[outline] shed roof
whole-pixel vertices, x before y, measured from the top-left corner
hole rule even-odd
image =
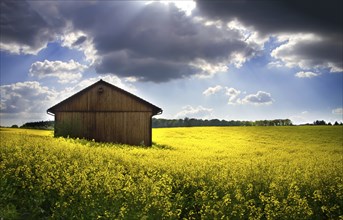
[[[154,115],[160,114],[162,113],[162,109],[137,96],[122,89],[107,82],[100,79],[100,80],[93,84],[80,91],[66,99],[48,109],[46,113],[52,113],[54,114],[59,111],[57,110],[61,107],[67,104],[71,100],[76,98],[82,94],[86,93],[94,87],[100,85],[106,85],[118,92],[128,96],[145,106],[146,106],[152,109],[153,116]]]

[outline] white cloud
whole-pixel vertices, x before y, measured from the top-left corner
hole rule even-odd
[[[164,0],[162,1],[158,1],[159,3],[168,4],[174,4],[179,10],[184,11],[187,16],[190,16],[192,12],[193,9],[196,8],[196,2],[192,0],[182,1],[179,0],[175,1]],[[149,1],[145,3],[148,4],[155,3],[155,1]]]
[[[249,54],[248,55],[246,51],[240,51],[232,53],[230,57],[230,62],[228,62],[232,64],[237,68],[241,68],[245,62],[247,62],[251,57],[255,56],[257,52],[263,50],[264,46],[264,44],[268,41],[269,37],[270,36],[260,36],[258,32],[252,27],[248,27],[242,24],[238,19],[235,19],[227,23],[227,26],[228,30],[234,31],[238,32],[240,36],[240,40],[248,45],[249,48],[253,49],[253,53]]]
[[[203,106],[194,107],[187,105],[188,106],[184,106],[180,112],[175,115],[176,118],[186,118],[184,117],[193,118],[201,118],[205,119],[207,118],[211,118],[211,117],[213,113],[213,109],[209,108],[201,107]]]
[[[47,47],[47,43],[43,43],[37,47],[32,47],[24,44],[16,43],[4,43],[0,42],[0,50],[6,51],[17,55],[22,54],[28,54],[37,55],[38,52]]]
[[[248,95],[244,98],[241,100],[242,104],[254,104],[258,105],[267,104],[272,104],[273,100],[274,101],[271,96],[271,94],[263,91],[259,91],[255,94],[252,94]]]
[[[60,37],[61,39],[61,46],[77,50],[83,52],[86,58],[86,61],[90,62],[90,65],[94,64],[94,63],[98,58],[96,54],[97,53],[95,48],[92,42],[92,39],[85,33],[81,31],[74,31],[73,32],[72,27],[69,27],[65,33]]]
[[[269,62],[267,66],[269,68],[280,68],[284,66],[283,62],[282,62],[278,60],[270,62]]]
[[[304,70],[316,69],[321,68],[326,68],[330,70],[330,72],[343,72],[342,64],[338,57],[332,57],[331,53],[336,54],[334,53],[340,54],[339,49],[342,45],[338,42],[336,42],[329,38],[322,37],[318,35],[311,33],[299,33],[295,34],[282,34],[277,36],[278,41],[282,44],[271,52],[271,56],[288,68],[298,67]],[[336,60],[333,62],[330,60]]]
[[[56,91],[52,90],[47,87],[43,86],[37,81],[28,81],[26,82],[20,82],[8,85],[3,85],[0,87],[1,95],[1,113],[40,113],[45,114],[45,110],[46,110],[48,106],[52,104],[56,96]]]
[[[220,20],[207,20],[203,19],[202,21],[204,26],[213,26],[219,29],[222,29],[223,27],[223,22]]]
[[[239,104],[253,104],[257,105],[268,104],[272,104],[274,101],[271,96],[271,94],[263,91],[259,91],[255,94],[252,94],[246,95],[243,99],[239,97],[247,93],[245,92],[241,92],[240,90],[230,87],[225,87],[225,95],[229,98],[228,103],[229,104],[234,104],[232,105]],[[219,85],[212,87],[210,87],[203,92],[203,95],[208,96],[218,93],[222,91],[223,91],[223,87]],[[191,109],[189,110],[195,110],[193,109],[195,108]]]
[[[244,41],[250,46],[256,50],[262,50],[266,41],[268,41],[269,37],[270,36],[260,36],[260,35],[251,25],[250,27],[246,26],[236,18],[237,19],[231,20],[231,21],[227,23],[227,27],[229,30],[238,31],[240,34],[242,42],[243,41]]]
[[[215,94],[219,92],[223,89],[223,87],[219,85],[216,86],[207,88],[203,93],[203,95],[208,96]]]
[[[216,73],[225,72],[228,70],[227,64],[224,62],[211,63],[203,59],[198,58],[188,64],[192,67],[194,67],[200,70],[200,72],[196,74],[197,77],[202,78],[209,78],[215,75]]]
[[[283,42],[280,46],[276,48],[271,52],[271,56],[280,61],[282,61],[285,66],[290,68],[298,66],[303,69],[310,69],[309,64],[310,66],[309,60],[303,59],[296,54],[296,47],[300,45],[299,44],[307,42],[316,43],[320,41],[319,37],[313,34],[296,34],[292,35],[279,35],[277,38],[280,43]]]
[[[343,115],[343,108],[335,108],[337,109],[333,109],[332,112],[334,114]]]
[[[343,72],[343,68],[341,67],[340,67],[334,63],[330,62],[328,62],[327,64],[328,68],[332,71],[330,72],[336,73]]]
[[[315,77],[320,75],[320,74],[308,71],[307,72],[303,71],[299,71],[301,72],[297,72],[295,75],[296,77],[301,78],[310,78]]]
[[[243,25],[239,20],[235,19],[227,23],[227,25],[228,29],[233,30],[239,31],[245,39],[249,37],[251,34],[251,30],[250,30]]]
[[[247,61],[248,57],[242,53],[236,52],[238,53],[233,53],[231,56],[231,63],[237,68],[241,68],[246,61]]]
[[[54,77],[58,78],[58,82],[61,83],[73,83],[80,79],[81,79],[82,75],[81,72],[82,72],[88,67],[73,60],[68,61],[70,62],[55,61],[51,61],[45,60],[42,62],[38,61],[32,64],[30,69],[29,71],[29,75],[33,77],[38,77],[38,79],[40,79],[48,77]]]
[[[236,104],[236,100],[238,97],[238,95],[242,92],[234,88],[231,88],[225,87],[226,91],[226,94],[229,98],[229,102],[227,103],[232,104]]]
[[[137,82],[138,80],[138,78],[136,77],[126,77],[125,80],[125,82],[134,83],[132,82]]]

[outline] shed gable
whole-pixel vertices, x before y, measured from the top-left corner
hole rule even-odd
[[[123,90],[104,81],[101,80],[96,83],[77,93],[69,98],[50,108],[48,111],[52,113],[59,112],[152,112],[154,115],[160,113],[162,110],[156,106],[134,95]]]

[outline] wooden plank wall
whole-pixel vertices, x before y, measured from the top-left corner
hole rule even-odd
[[[57,112],[55,115],[55,136],[63,136],[76,137],[90,139],[96,139],[94,141],[124,143],[134,145],[151,145],[151,122],[152,112]]]

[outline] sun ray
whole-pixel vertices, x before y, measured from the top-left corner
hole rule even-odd
[[[187,16],[191,15],[192,11],[196,6],[196,2],[193,0],[185,0],[173,1],[165,0],[162,0],[158,1],[150,1],[146,2],[146,4],[150,4],[155,2],[159,2],[167,5],[168,4],[173,4],[178,8],[183,11],[184,11]]]

